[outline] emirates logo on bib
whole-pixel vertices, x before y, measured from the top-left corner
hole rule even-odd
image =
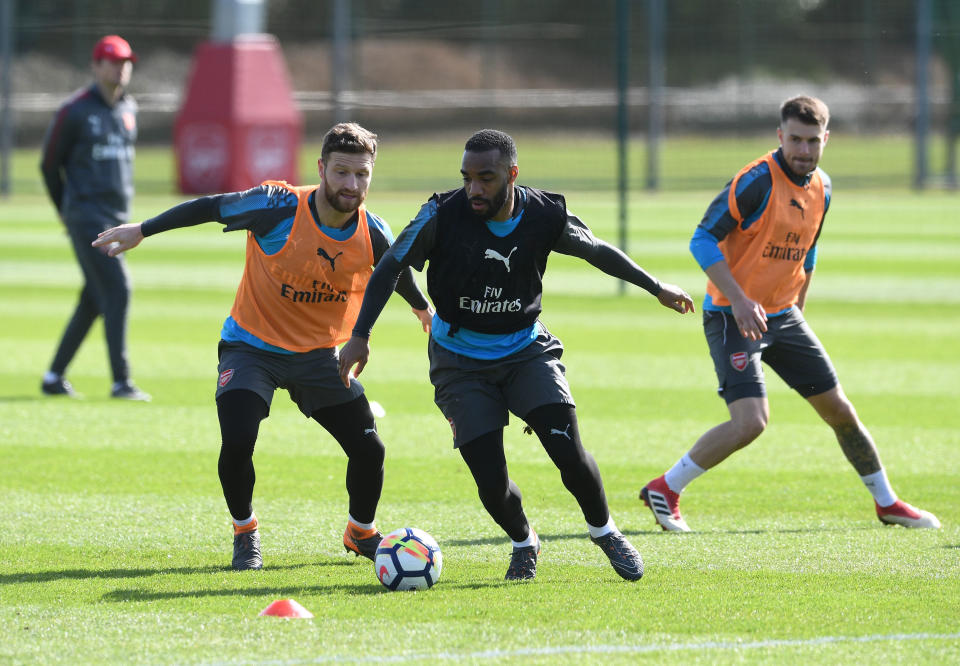
[[[220,373],[218,381],[218,386],[223,387],[231,380],[234,374],[234,369],[227,369]]]
[[[737,352],[730,355],[730,363],[733,368],[738,371],[743,371],[747,367],[748,361],[748,356],[746,352]]]

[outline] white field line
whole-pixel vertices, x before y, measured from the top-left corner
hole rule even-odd
[[[828,636],[806,639],[778,639],[746,642],[732,641],[709,641],[697,643],[673,643],[638,645],[563,646],[506,650],[488,650],[472,652],[440,652],[403,655],[375,655],[359,657],[348,655],[330,655],[304,659],[246,662],[211,662],[211,664],[235,664],[252,663],[284,666],[300,664],[353,663],[401,663],[411,661],[423,662],[441,660],[449,661],[511,658],[559,655],[596,654],[645,654],[662,652],[728,650],[746,650],[799,647],[813,647],[832,644],[853,643],[954,640],[960,639],[960,632],[939,634],[929,633],[869,635],[865,636]]]

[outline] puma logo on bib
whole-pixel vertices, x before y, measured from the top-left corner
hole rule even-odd
[[[317,251],[317,255],[329,261],[331,266],[331,270],[335,271],[335,262],[337,258],[343,254],[342,250],[332,257],[328,254],[324,248],[318,247]]]
[[[494,249],[486,249],[484,256],[485,259],[491,259],[501,261],[505,266],[508,273],[510,272],[510,258],[517,247],[513,247],[510,251],[507,256],[504,256]]]

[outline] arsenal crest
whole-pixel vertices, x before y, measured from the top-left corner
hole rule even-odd
[[[231,380],[234,374],[234,369],[227,369],[220,373],[218,381],[218,386],[223,387]]]
[[[748,361],[748,353],[740,351],[742,352],[737,352],[730,355],[730,363],[733,368],[738,371],[743,371],[747,367]]]

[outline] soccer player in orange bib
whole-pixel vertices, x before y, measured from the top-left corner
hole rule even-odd
[[[349,497],[349,515],[342,543],[346,549],[373,561],[381,535],[373,522],[383,483],[384,448],[362,386],[354,380],[346,387],[339,378],[337,346],[349,339],[369,276],[393,241],[389,225],[364,207],[376,156],[377,136],[355,123],[340,123],[325,135],[318,164],[322,185],[298,187],[272,180],[246,191],[203,197],[182,204],[142,223],[122,225],[101,233],[93,246],[109,248],[111,257],[137,246],[146,237],[175,228],[216,220],[225,226],[224,231],[246,230],[246,262],[233,307],[221,330],[216,398],[222,439],[218,473],[234,527],[233,569],[262,568],[258,522],[251,506],[255,477],[252,457],[260,422],[267,417],[274,392],[283,387],[305,416],[314,419],[334,437],[347,456],[346,485]],[[433,311],[407,268],[400,276],[395,288],[412,307],[425,331],[429,332]]]
[[[786,100],[780,108],[779,149],[747,164],[712,202],[690,242],[691,252],[709,277],[703,311],[705,333],[719,382],[719,395],[726,401],[731,419],[707,431],[674,466],[642,488],[640,496],[664,531],[690,531],[678,508],[679,495],[690,482],[757,438],[768,424],[769,410],[761,362],[765,362],[810,404],[835,433],[842,450],[873,497],[879,521],[909,527],[940,528],[937,517],[900,500],[890,484],[871,436],[841,388],[829,356],[802,315],[815,264],[818,240],[831,197],[831,179],[817,166],[828,139],[829,109],[820,99],[801,96]]]

